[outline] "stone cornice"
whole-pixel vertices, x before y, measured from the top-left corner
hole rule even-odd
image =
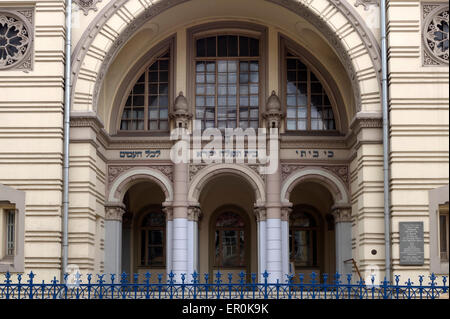
[[[381,129],[383,126],[383,121],[382,114],[380,113],[359,112],[352,120],[350,124],[351,133],[349,139],[349,141],[353,140],[353,144],[358,141],[353,137],[356,137],[362,129],[366,129],[367,128],[371,129],[376,128]]]
[[[104,128],[104,124],[101,120],[95,113],[91,112],[81,113],[72,113],[70,116],[70,127],[89,127],[93,129],[96,133],[98,133]]]

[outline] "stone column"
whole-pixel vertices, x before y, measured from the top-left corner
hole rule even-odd
[[[187,275],[189,272],[188,263],[188,236],[189,232],[188,221],[188,203],[187,199],[188,187],[188,176],[189,167],[188,158],[184,158],[187,154],[180,154],[179,151],[183,153],[183,147],[179,149],[175,147],[175,154],[170,153],[176,157],[171,159],[174,161],[174,170],[173,177],[174,185],[173,208],[173,237],[172,248],[173,252],[172,261],[172,270],[176,276],[174,278],[177,283],[181,282],[181,274]],[[178,143],[182,146],[188,147],[184,151],[188,151],[190,149],[189,145],[188,128],[189,121],[192,117],[188,103],[181,91],[174,102],[173,111],[169,114],[172,121],[172,126],[178,129],[172,131],[178,136],[174,138],[171,134],[171,139],[174,143],[174,147]]]
[[[256,207],[255,205],[254,212],[257,223],[257,229],[258,251],[258,274],[259,282],[264,282],[263,274],[266,269],[266,211],[265,207]]]
[[[110,274],[114,274],[118,275],[121,273],[122,255],[122,217],[125,212],[125,206],[121,203],[109,203],[105,205],[105,273]]]
[[[173,207],[168,205],[166,206],[163,202],[163,212],[165,213],[166,217],[166,271],[167,277],[173,269],[172,263],[173,261]]]
[[[279,128],[283,114],[281,108],[281,101],[273,90],[267,102],[265,111],[263,115],[266,120],[266,125],[270,133],[267,140],[267,148],[270,152],[269,157],[270,162],[269,167],[273,168],[266,176],[266,211],[267,215],[266,226],[266,245],[267,250],[266,259],[266,269],[269,274],[268,282],[274,283],[278,281],[282,283],[283,277],[282,246],[281,213],[281,200],[280,196],[281,190],[280,149],[280,141]]]
[[[281,209],[281,235],[282,257],[283,283],[287,280],[286,275],[290,274],[289,267],[290,262],[289,257],[289,218],[292,211],[292,208],[288,206]]]
[[[199,206],[190,206],[188,210],[188,277],[187,277],[189,281],[192,280],[192,275],[194,272],[198,272],[198,221],[201,214],[201,210]]]
[[[174,279],[178,282],[181,282],[181,274],[188,275],[188,207],[187,198],[188,182],[187,184],[188,176],[188,163],[176,163],[174,169],[174,193],[173,216],[173,242],[172,251],[173,249],[172,269],[175,275]]]
[[[352,272],[352,262],[346,262],[352,258],[352,231],[351,210],[351,206],[347,205],[336,205],[332,207],[332,213],[334,217],[335,221],[335,231],[336,253],[336,271],[342,275],[351,274]]]

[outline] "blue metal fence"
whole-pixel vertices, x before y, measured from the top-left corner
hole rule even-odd
[[[399,275],[395,276],[395,281],[391,283],[385,279],[377,285],[373,276],[369,284],[361,280],[354,281],[351,275],[343,276],[336,274],[331,278],[325,273],[320,279],[314,272],[307,278],[302,274],[295,276],[287,276],[286,282],[268,283],[268,272],[263,273],[263,282],[257,283],[257,274],[251,274],[249,279],[245,273],[240,273],[238,278],[233,278],[232,274],[217,273],[212,281],[207,273],[202,278],[198,273],[194,273],[188,282],[186,276],[182,274],[179,281],[175,281],[175,276],[172,272],[167,277],[158,273],[154,281],[150,272],[143,275],[136,274],[131,277],[124,273],[118,278],[114,275],[107,276],[103,274],[94,276],[90,274],[83,276],[78,273],[71,278],[66,274],[62,283],[55,278],[49,283],[34,281],[35,274],[31,272],[27,275],[18,274],[15,281],[10,273],[5,273],[5,280],[0,283],[0,299],[427,299],[448,298],[448,285],[446,275],[438,282],[437,277],[433,274],[425,281],[424,276],[420,276],[417,284],[409,279],[405,282],[401,282]]]

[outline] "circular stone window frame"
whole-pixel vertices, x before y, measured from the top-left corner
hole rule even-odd
[[[433,19],[439,14],[444,11],[449,11],[449,6],[450,5],[446,4],[437,7],[432,10],[427,16],[424,21],[423,27],[422,30],[422,39],[424,47],[424,48],[426,52],[432,60],[440,64],[440,65],[444,64],[448,65],[449,61],[441,58],[435,55],[435,54],[430,48],[428,44],[428,37],[427,39],[428,28]]]
[[[18,20],[23,23],[28,33],[29,43],[28,47],[26,51],[23,55],[21,59],[10,65],[6,66],[0,66],[0,71],[11,70],[16,69],[27,70],[31,70],[32,66],[32,62],[30,60],[30,66],[22,68],[20,67],[26,62],[27,62],[30,57],[33,50],[34,40],[34,33],[33,26],[30,22],[27,17],[16,10],[6,9],[0,8],[0,15],[4,15],[8,17],[12,17]],[[25,11],[29,8],[24,8]]]

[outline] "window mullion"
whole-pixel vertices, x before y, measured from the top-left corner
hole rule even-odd
[[[218,88],[219,84],[218,77],[218,59],[216,59],[214,60],[215,64],[215,126],[217,129],[218,125]],[[206,64],[205,67],[207,66]],[[207,75],[207,70],[206,73]],[[205,127],[206,129],[206,126]]]
[[[149,111],[149,106],[148,102],[149,98],[149,80],[148,67],[146,67],[145,73],[145,77],[144,84],[145,82],[144,95],[144,131],[148,131],[149,129],[148,125],[149,119],[149,115],[148,117]]]
[[[307,110],[307,130],[311,130],[311,120],[312,122],[311,115],[311,83],[310,70],[311,69],[307,68],[307,105],[308,103]]]
[[[240,126],[240,60],[237,61],[236,80],[236,128],[239,128]],[[239,49],[239,40],[238,43],[238,52],[240,52]]]

